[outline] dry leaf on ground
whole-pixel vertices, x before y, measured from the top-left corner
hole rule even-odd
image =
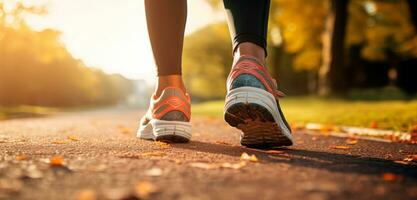
[[[258,159],[254,154],[250,155],[244,152],[243,154],[242,152],[240,159],[243,160],[254,162],[258,162]]]
[[[394,181],[398,179],[398,176],[396,174],[392,173],[385,173],[382,175],[382,179],[385,181],[389,182]]]
[[[358,140],[356,139],[347,139],[346,142],[348,145],[354,145],[358,143]]]
[[[57,141],[53,141],[52,144],[67,144],[67,142],[66,141],[58,140]]]
[[[137,183],[135,187],[135,191],[138,198],[143,199],[149,198],[150,196],[151,195],[157,192],[158,192],[158,188],[153,184],[147,181],[141,181]]]
[[[49,164],[53,166],[62,166],[64,162],[64,158],[61,156],[54,156],[49,159]]]
[[[284,151],[276,150],[267,150],[266,153],[271,154],[284,154],[285,152]]]
[[[219,166],[215,164],[206,163],[202,162],[194,162],[190,164],[191,167],[205,169],[211,170],[209,169],[215,169],[219,168]]]
[[[223,140],[218,140],[220,141],[217,141],[214,143],[226,145],[230,145],[232,144]]]
[[[242,161],[238,163],[222,163],[221,166],[223,168],[238,169],[242,168],[242,167],[246,166],[247,163]]]
[[[144,157],[148,156],[153,157],[151,156],[156,157],[161,157],[166,156],[166,153],[159,151],[155,151],[151,152],[147,152],[139,154],[142,156],[146,156]]]
[[[162,148],[170,148],[170,144],[163,142],[159,141],[155,141],[154,144]]]
[[[162,169],[154,167],[155,168],[152,168],[148,170],[145,171],[145,175],[150,176],[161,176],[163,172]]]
[[[337,146],[333,146],[332,148],[337,149],[346,150],[352,148],[348,146],[338,145]]]
[[[66,138],[72,141],[79,141],[79,139],[75,136],[69,136]]]
[[[20,155],[16,155],[16,160],[21,161],[27,160],[28,158],[28,156],[23,154],[18,154]]]
[[[417,154],[413,155],[407,155],[407,157],[403,159],[403,161],[408,162],[417,162]]]
[[[82,190],[78,192],[75,199],[78,200],[95,200],[97,199],[97,195],[95,191],[87,189],[86,190]]]

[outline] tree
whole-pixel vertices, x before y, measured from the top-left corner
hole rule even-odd
[[[322,65],[319,70],[319,84],[318,93],[321,95],[328,95],[332,93],[341,93],[346,91],[348,78],[347,73],[346,66],[344,62],[344,56],[346,28],[348,12],[348,4],[349,0],[330,0],[330,7],[328,17],[327,15],[325,30],[323,37],[323,54]]]

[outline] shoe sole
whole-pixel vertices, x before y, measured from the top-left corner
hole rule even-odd
[[[241,138],[241,145],[252,148],[267,148],[285,146],[291,146],[293,143],[291,133],[285,125],[279,112],[275,98],[273,95],[262,89],[251,87],[240,87],[230,91],[226,98],[225,111],[224,116],[225,120],[228,124],[241,130],[242,131]]]
[[[170,143],[185,143],[190,141],[191,137],[191,124],[188,122],[172,121],[160,120],[152,119],[148,124],[139,128],[137,135],[140,139],[160,141]]]

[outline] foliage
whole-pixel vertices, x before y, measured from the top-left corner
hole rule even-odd
[[[195,97],[202,99],[213,98],[223,98],[225,93],[225,83],[230,67],[231,67],[232,51],[230,40],[228,33],[227,26],[225,23],[221,23],[208,26],[188,36],[186,39],[184,47],[184,69],[185,81],[188,87],[188,91]]]
[[[34,31],[24,22],[23,14],[39,14],[44,13],[44,8],[26,7],[19,2],[12,10],[6,10],[3,3],[0,3],[0,105],[20,105],[65,106],[108,104],[116,103],[122,100],[130,93],[131,83],[126,79],[118,75],[108,75],[98,70],[89,68],[80,60],[74,58],[60,41],[60,33],[54,30],[50,29],[39,31]]]

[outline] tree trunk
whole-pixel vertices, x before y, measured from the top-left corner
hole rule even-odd
[[[409,8],[410,16],[415,29],[417,32],[417,1],[415,0],[407,0]]]
[[[323,54],[322,65],[319,70],[319,84],[318,91],[319,95],[325,96],[331,94],[342,94],[347,91],[348,81],[346,66],[344,62],[344,44],[346,32],[346,28],[348,13],[348,4],[349,0],[330,0],[330,12],[326,20],[325,30],[323,34]]]

